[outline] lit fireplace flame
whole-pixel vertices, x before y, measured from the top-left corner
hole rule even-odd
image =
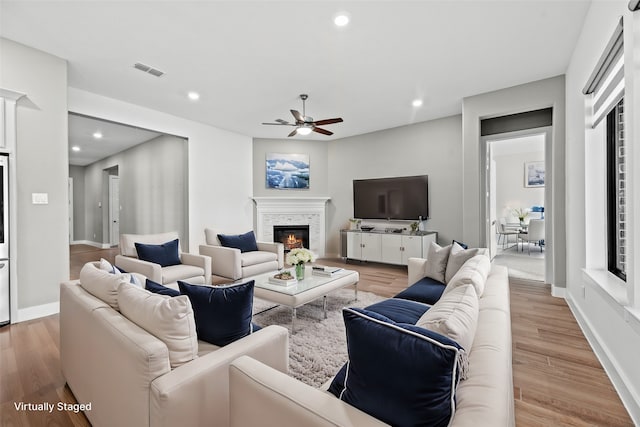
[[[298,248],[302,247],[302,240],[297,238],[296,237],[295,235],[291,234],[289,234],[286,239],[284,243],[288,249]]]

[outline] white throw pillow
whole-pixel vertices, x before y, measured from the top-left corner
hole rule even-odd
[[[431,278],[440,282],[445,283],[445,275],[449,254],[451,249],[451,245],[443,247],[432,241],[428,250],[426,267],[425,270],[425,276]]]
[[[146,281],[146,276],[143,275],[139,273],[133,272],[129,273],[131,277],[130,282],[133,285],[143,288]]]
[[[443,295],[449,292],[459,286],[470,284],[474,286],[477,296],[481,297],[484,291],[487,278],[491,268],[491,263],[489,259],[486,255],[476,255],[465,262],[463,265],[451,279],[444,290]]]
[[[416,326],[431,330],[440,334],[446,336],[455,341],[463,347],[467,354],[470,352],[477,326],[479,311],[479,301],[473,285],[469,284],[467,285],[459,286],[447,294],[442,296],[431,308],[424,313],[420,319],[416,322]]]
[[[165,343],[169,351],[170,366],[174,368],[190,361],[197,357],[198,351],[198,346],[195,322],[193,311],[189,298],[184,295],[170,297],[152,293],[146,290],[125,283],[118,289],[118,298],[121,314]]]
[[[118,289],[121,283],[129,283],[131,279],[129,274],[114,274],[99,268],[100,263],[89,262],[84,265],[80,273],[80,284],[86,291],[108,304],[116,310],[119,310],[118,299]]]
[[[147,280],[145,276],[135,272],[131,273],[124,273],[119,269],[111,264],[110,262],[103,258],[101,258],[99,264],[99,269],[113,274],[130,274],[130,283],[136,286],[143,287],[143,283]]]
[[[474,256],[478,254],[480,248],[465,249],[456,242],[455,241],[452,245],[451,249],[447,263],[445,275],[445,283],[448,283],[455,274],[462,266],[465,262]]]
[[[120,272],[115,270],[113,265],[110,262],[103,258],[101,258],[100,261],[99,268],[104,271],[106,271],[110,273],[115,273]]]

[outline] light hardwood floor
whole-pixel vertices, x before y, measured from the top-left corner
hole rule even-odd
[[[516,422],[519,427],[538,426],[632,426],[633,424],[600,364],[591,350],[564,300],[550,297],[550,287],[530,282],[511,280],[511,308],[513,343],[513,370]],[[0,426],[85,426],[90,424],[82,414],[55,411],[51,414],[15,411],[14,402],[76,402],[60,373],[58,315],[0,328]],[[375,264],[349,263],[348,268],[360,271],[359,289],[390,297],[406,287],[406,268]],[[98,250],[86,246],[79,245],[72,247],[71,262],[71,274],[74,279],[85,262],[103,257],[112,262],[117,250]],[[323,264],[345,266],[341,260],[321,260]],[[482,420],[478,420],[478,426],[483,426]]]

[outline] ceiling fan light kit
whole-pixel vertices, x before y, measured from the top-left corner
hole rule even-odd
[[[297,127],[287,137],[291,137],[295,135],[308,135],[312,132],[314,132],[326,135],[331,135],[334,133],[325,129],[317,127],[319,126],[343,122],[342,118],[323,119],[323,120],[314,121],[312,117],[306,115],[306,107],[305,102],[308,98],[308,94],[301,94],[300,97],[303,103],[303,114],[296,110],[290,110],[295,120],[294,124],[282,119],[276,119],[274,123],[261,123],[264,125],[277,125],[292,126]]]

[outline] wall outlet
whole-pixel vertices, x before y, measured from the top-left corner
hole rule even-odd
[[[32,204],[48,204],[48,193],[32,193]]]

